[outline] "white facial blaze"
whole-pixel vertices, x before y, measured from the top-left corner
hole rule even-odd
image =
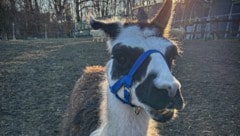
[[[147,70],[147,75],[151,73],[156,73],[157,75],[156,79],[154,79],[154,85],[159,89],[165,89],[167,90],[170,97],[174,97],[176,93],[176,92],[180,87],[181,86],[179,81],[174,77],[169,69],[167,64],[164,59],[160,54],[152,54],[151,56],[152,58]]]

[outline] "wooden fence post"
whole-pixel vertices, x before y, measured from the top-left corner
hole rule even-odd
[[[240,23],[239,21],[239,25],[237,33],[238,33],[236,37],[239,38],[240,38]]]
[[[45,39],[48,39],[47,32],[47,25],[45,23],[44,27],[45,25]]]
[[[230,21],[228,21],[226,27],[224,38],[227,38],[228,34],[230,30]],[[228,20],[231,20],[232,18],[232,12],[234,4],[233,1],[230,9],[230,12],[228,18]]]
[[[13,40],[16,40],[15,33],[15,25],[13,21],[12,26],[12,30],[13,36]]]

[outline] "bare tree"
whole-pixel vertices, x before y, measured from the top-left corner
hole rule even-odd
[[[15,6],[15,1],[11,0],[9,4],[7,1],[2,0],[1,2],[0,0],[0,37],[3,39],[8,39],[9,35],[10,35],[11,25],[14,20],[13,12],[14,13],[16,11]]]
[[[56,14],[56,18],[58,29],[58,37],[61,36],[62,36],[63,29],[62,27],[62,23],[64,19],[64,9],[67,3],[67,0],[52,0],[52,4],[53,3]]]
[[[75,4],[75,6],[76,18],[77,22],[80,22],[80,8],[79,10],[80,6],[80,0],[74,0]]]
[[[67,0],[52,0],[56,14],[57,21],[61,22],[62,20],[63,22],[64,17],[63,19],[64,15],[63,17],[64,11],[64,9],[67,3]]]

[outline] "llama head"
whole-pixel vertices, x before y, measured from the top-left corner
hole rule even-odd
[[[178,80],[171,74],[171,65],[173,60],[178,53],[177,47],[170,41],[164,37],[171,17],[172,0],[166,0],[166,1],[161,9],[154,19],[148,22],[124,22],[126,23],[116,22],[109,23],[102,21],[96,20],[91,17],[90,19],[90,23],[93,29],[101,29],[109,36],[108,45],[108,49],[112,57],[107,64],[107,79],[110,87],[114,86],[118,82],[123,80],[123,85],[120,85],[115,94],[111,95],[117,95],[118,99],[125,101],[127,99],[125,95],[129,92],[129,104],[133,106],[138,106],[145,110],[152,119],[161,122],[167,121],[173,118],[177,110],[184,108],[184,101],[180,90],[181,86]],[[131,80],[126,92],[124,77],[128,75],[136,61],[141,55],[150,50],[157,51],[149,55],[137,69],[130,79]]]

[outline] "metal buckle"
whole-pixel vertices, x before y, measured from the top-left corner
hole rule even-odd
[[[130,104],[131,103],[130,100],[131,102],[130,98],[131,100],[130,88],[128,88],[124,86],[124,98],[126,102]]]
[[[140,111],[141,113],[142,108],[137,106],[135,108],[134,106],[134,111],[136,115],[139,115]]]
[[[126,90],[130,95],[130,89],[132,89],[124,86],[124,90]]]

